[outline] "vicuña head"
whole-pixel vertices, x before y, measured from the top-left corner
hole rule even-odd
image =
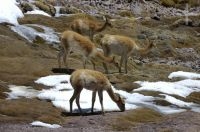
[[[102,17],[105,18],[105,22],[103,23],[98,22],[93,20],[85,19],[80,19],[82,18],[76,19],[71,23],[71,29],[74,31],[83,35],[89,36],[92,41],[93,39],[93,35],[97,33],[97,32],[101,32],[102,31],[108,26],[112,27],[111,23],[110,22],[107,17]]]
[[[121,111],[125,111],[125,102],[123,98],[118,94],[113,92],[111,85],[111,84],[107,78],[104,74],[98,71],[91,70],[85,69],[79,69],[72,73],[71,77],[70,78],[70,82],[74,90],[74,92],[71,98],[70,99],[70,113],[72,113],[72,107],[74,99],[76,99],[76,103],[81,114],[82,114],[82,110],[79,103],[80,94],[83,89],[83,88],[93,91],[92,96],[92,103],[91,112],[93,113],[94,104],[96,96],[96,92],[98,92],[98,94],[102,110],[102,114],[104,114],[105,113],[103,103],[103,91],[105,90],[111,98],[117,105]]]
[[[97,49],[95,45],[90,39],[79,34],[73,31],[71,31],[67,30],[69,31],[64,31],[61,35],[61,47],[60,51],[58,55],[58,64],[60,69],[61,67],[61,57],[63,57],[63,61],[66,67],[68,68],[68,64],[66,60],[67,60],[68,56],[72,50],[74,53],[81,54],[83,59],[83,64],[84,70],[86,67],[86,62],[89,61],[93,64],[93,68],[95,69],[95,62],[97,59],[102,62],[107,63],[112,63],[116,65],[114,58],[115,57],[105,57],[103,53]]]
[[[125,73],[127,73],[127,65],[128,57],[130,57],[132,53],[137,52],[141,53],[139,54],[144,54],[148,53],[153,46],[154,46],[153,42],[151,42],[144,48],[139,47],[134,40],[128,37],[119,35],[111,35],[107,34],[102,37],[100,43],[103,49],[105,56],[110,56],[111,54],[115,54],[121,56],[121,58],[120,63],[118,69],[119,67],[119,72],[121,72],[121,68],[123,63],[125,64]],[[107,74],[108,72],[108,70],[106,65],[104,62],[104,68],[106,72]]]

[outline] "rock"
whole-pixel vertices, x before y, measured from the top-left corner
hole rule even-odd
[[[39,44],[37,43],[42,44],[46,42],[42,37],[38,36],[37,35],[33,42]]]
[[[141,31],[141,34],[144,34],[148,39],[149,37],[154,35],[154,32],[153,31],[144,29],[145,30]]]
[[[171,36],[164,34],[159,34],[158,37],[158,39],[162,40],[166,40],[171,38]]]
[[[37,1],[33,4],[35,4],[35,6],[47,13],[51,15],[51,16],[55,16],[56,12],[56,10],[52,5],[44,3],[44,2]]]
[[[131,11],[125,10],[121,10],[120,12],[119,10],[119,15],[123,17],[133,17],[133,13]]]
[[[161,0],[161,4],[166,7],[174,7],[175,6],[175,2],[172,0]]]
[[[154,40],[158,39],[158,36],[156,35],[151,36],[149,38],[150,40]]]
[[[172,24],[169,26],[174,27],[178,27],[179,25],[192,26],[193,26],[193,21],[190,19],[179,19],[177,20]]]
[[[58,0],[46,0],[47,3],[51,5],[56,6],[58,2],[56,1]],[[63,1],[61,0],[60,0],[58,1]]]
[[[160,17],[159,16],[155,14],[155,15],[151,17],[152,19],[156,20],[160,20]]]
[[[125,82],[121,83],[114,84],[114,85],[117,89],[124,90],[128,92],[130,92],[134,90],[135,89],[139,88],[141,86],[139,84],[131,82]]]
[[[162,43],[158,44],[157,45],[157,46],[160,53],[161,53],[160,56],[164,57],[171,56],[175,56],[176,54],[176,52],[173,46],[172,46],[170,41],[168,40],[164,41]]]
[[[76,8],[77,7],[68,6],[64,6],[66,7],[61,7],[60,10],[60,14],[72,14],[81,13],[82,11],[81,10]]]
[[[145,39],[146,37],[146,35],[142,34],[137,35],[137,38],[140,39]]]
[[[22,2],[24,3],[20,3],[22,4],[20,5],[23,13],[25,13],[29,11],[32,11],[33,9],[32,5],[31,4],[27,2]]]

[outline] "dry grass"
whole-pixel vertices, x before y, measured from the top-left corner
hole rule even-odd
[[[144,67],[141,67],[142,72],[146,74],[147,75],[149,75],[149,77],[145,77],[147,78],[142,80],[153,81],[159,81],[157,80],[164,81],[169,81],[168,76],[171,72],[178,71],[191,71],[190,69],[185,67],[179,66],[172,66],[165,64],[159,64],[147,63],[149,64],[145,64]]]
[[[13,117],[16,119],[26,119],[32,121],[37,120],[41,120],[48,123],[62,123],[63,120],[61,116],[61,111],[52,106],[52,105],[50,102],[42,101],[35,99],[20,99],[16,100],[0,100],[0,111],[1,115],[4,115],[9,117]]]
[[[187,96],[186,100],[190,102],[194,102],[195,103],[200,104],[200,92],[194,92],[192,93],[188,96]]]
[[[35,1],[34,5],[35,3],[35,7],[36,6],[40,9],[44,11],[53,16],[54,16],[56,12],[53,6],[49,4],[47,4],[43,2],[39,1]]]
[[[3,92],[9,92],[9,91],[8,87],[6,83],[0,80],[0,99],[5,99],[6,98],[6,94]]]
[[[22,18],[17,21],[21,24],[38,24],[50,27],[54,29],[58,32],[62,32],[67,29],[68,25],[67,27],[67,21],[63,21],[59,19],[51,17],[48,17],[43,15],[39,15],[35,14],[36,15],[30,15],[26,14],[25,17]]]
[[[116,131],[126,131],[128,130],[135,125],[139,123],[155,122],[160,120],[161,118],[162,120],[162,115],[152,110],[148,109],[136,109],[136,110],[128,112],[128,114],[120,117],[116,119],[115,123],[113,125],[113,129]]]
[[[123,17],[133,17],[133,13],[131,11],[125,10],[121,10],[120,12],[119,10],[119,15]]]
[[[178,7],[179,9],[179,7],[183,8],[187,2],[189,5],[189,6],[193,7],[198,6],[200,5],[200,2],[197,0],[160,0],[160,1],[163,6],[170,7]]]
[[[162,5],[168,7],[174,7],[176,3],[175,4],[174,0],[160,0]]]
[[[142,95],[147,96],[160,97],[164,97],[158,94],[161,94],[161,92],[153,91],[138,91],[137,93],[144,94]]]
[[[188,2],[191,7],[198,6],[200,6],[200,1],[198,0],[186,0],[184,1]]]

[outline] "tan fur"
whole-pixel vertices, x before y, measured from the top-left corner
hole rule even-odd
[[[86,63],[87,61],[91,61],[93,65],[94,70],[95,68],[95,66],[94,59],[98,59],[103,62],[108,63],[114,63],[114,58],[109,57],[105,57],[102,52],[98,51],[94,43],[90,41],[91,40],[73,31],[66,31],[61,34],[61,49],[58,55],[58,64],[60,69],[61,67],[61,62],[60,60],[62,56],[63,58],[64,63],[68,68],[68,64],[66,61],[71,50],[72,51],[75,53],[78,53],[82,55],[83,59],[83,66],[85,69]]]
[[[71,27],[72,30],[83,35],[89,36],[92,41],[93,39],[93,35],[104,30],[107,26],[111,26],[111,25],[108,19],[106,18],[105,24],[104,22],[103,24],[93,20],[85,19],[76,19],[72,22]]]
[[[93,91],[92,98],[92,103],[91,112],[93,112],[93,109],[96,96],[96,92],[98,92],[100,102],[102,110],[103,115],[104,114],[103,99],[103,91],[105,90],[111,98],[118,106],[121,111],[124,111],[125,109],[125,103],[123,99],[119,96],[119,94],[114,93],[111,87],[111,85],[109,81],[105,75],[100,72],[92,70],[84,69],[79,69],[72,73],[70,80],[71,84],[74,89],[74,92],[70,100],[70,113],[72,113],[72,107],[74,99],[76,99],[76,103],[81,114],[82,112],[79,102],[80,94],[83,88]]]
[[[115,54],[121,56],[120,64],[119,68],[119,72],[121,72],[122,63],[124,62],[125,66],[125,73],[127,73],[127,65],[128,57],[132,55],[131,54],[135,52],[140,52],[138,53],[144,54],[148,52],[153,46],[153,43],[149,43],[149,45],[148,46],[144,48],[140,48],[133,39],[130,38],[125,36],[116,35],[112,35],[106,34],[101,40],[100,42],[102,47],[104,51],[105,56],[110,56],[111,54]],[[106,71],[107,74],[108,72],[108,70],[106,64],[104,64],[104,67]]]

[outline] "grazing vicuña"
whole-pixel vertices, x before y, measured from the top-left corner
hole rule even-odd
[[[74,99],[76,99],[76,103],[81,114],[82,114],[82,111],[79,102],[80,94],[83,89],[84,88],[93,91],[92,96],[92,103],[91,112],[93,112],[94,104],[96,96],[96,92],[98,92],[100,102],[102,110],[102,114],[104,114],[103,99],[103,91],[105,90],[111,98],[118,106],[121,111],[125,111],[125,103],[123,98],[118,94],[113,92],[113,90],[111,86],[111,84],[107,78],[103,73],[97,71],[85,69],[79,69],[72,73],[70,80],[71,84],[74,89],[74,92],[70,100],[70,113],[72,113],[72,106]]]

